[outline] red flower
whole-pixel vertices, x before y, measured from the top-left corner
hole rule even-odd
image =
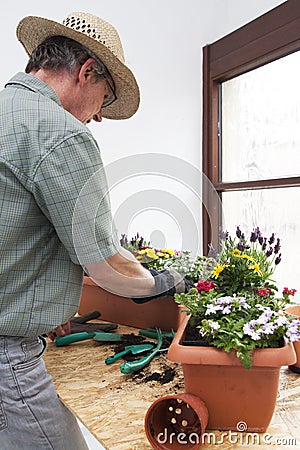
[[[207,292],[211,290],[211,289],[215,289],[217,287],[213,282],[206,280],[199,280],[196,286],[197,290],[200,292],[202,291]]]
[[[294,296],[297,291],[296,289],[289,289],[286,287],[284,287],[283,292],[284,295],[285,293],[289,295]]]
[[[256,290],[258,291],[258,292],[262,297],[266,295],[267,293],[267,288],[265,287],[261,289]]]
[[[257,291],[260,296],[263,297],[267,296],[268,297],[273,294],[273,291],[269,288],[266,286],[263,287],[259,289],[257,287]]]

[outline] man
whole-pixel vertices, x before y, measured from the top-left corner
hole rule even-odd
[[[1,206],[0,227],[1,238],[0,289],[0,450],[25,449],[43,450],[50,449],[86,449],[86,445],[74,417],[59,400],[41,358],[45,348],[45,342],[41,335],[55,330],[56,335],[62,335],[69,332],[69,321],[77,311],[81,292],[83,269],[106,289],[132,297],[136,301],[147,301],[164,293],[186,290],[185,282],[177,272],[150,273],[141,266],[130,253],[120,247],[114,232],[104,172],[99,149],[86,125],[92,120],[99,122],[105,117],[111,119],[127,119],[135,113],[139,105],[139,90],[132,72],[125,66],[122,46],[117,32],[111,25],[99,18],[85,13],[72,13],[61,23],[37,17],[26,17],[18,24],[17,35],[30,57],[25,72],[15,75],[6,85],[0,96],[0,202]]]

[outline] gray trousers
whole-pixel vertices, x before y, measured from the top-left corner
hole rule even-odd
[[[65,406],[58,397],[50,375],[46,371],[42,356],[47,345],[43,338],[27,338],[0,336],[0,450],[84,450],[88,449],[75,417]]]

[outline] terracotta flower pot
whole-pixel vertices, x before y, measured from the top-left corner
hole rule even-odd
[[[163,330],[177,330],[178,326],[184,315],[180,312],[182,308],[174,301],[173,297],[163,297],[155,299],[143,304],[137,304],[127,297],[120,297],[102,289],[88,277],[84,277],[84,281],[78,314],[82,315],[94,310],[98,310],[101,314],[101,319],[105,321],[111,322],[143,329],[148,328],[159,328]]]
[[[208,412],[206,406],[202,400],[195,396],[190,394],[180,394],[167,396],[157,399],[149,408],[145,417],[145,429],[146,435],[154,450],[179,450],[183,448],[187,450],[197,450],[201,444],[202,436],[205,430],[208,420]]]
[[[232,430],[258,432],[264,432],[270,423],[275,407],[281,366],[293,364],[296,358],[293,346],[289,344],[283,347],[274,349],[258,349],[253,352],[252,366],[250,370],[245,369],[233,351],[229,353],[212,347],[184,346],[183,342],[186,328],[190,316],[186,316],[182,322],[168,351],[168,358],[173,361],[181,363],[183,369],[185,384],[185,391],[197,396],[203,400],[208,408],[209,416],[208,429]]]
[[[297,360],[295,363],[295,364],[289,366],[290,370],[291,370],[296,373],[300,374],[300,342],[294,342],[293,344],[296,354]],[[286,307],[286,311],[289,315],[293,315],[297,317],[296,318],[300,319],[300,305],[294,305],[296,306],[291,306],[287,308]]]

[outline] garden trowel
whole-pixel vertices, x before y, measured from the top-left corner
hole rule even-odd
[[[149,343],[150,344],[142,344],[127,346],[124,349],[124,350],[116,354],[105,359],[105,363],[108,365],[111,364],[129,353],[133,354],[134,355],[145,352],[152,349],[154,345]]]

